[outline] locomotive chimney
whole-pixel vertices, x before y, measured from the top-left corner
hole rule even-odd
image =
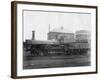
[[[35,40],[35,31],[32,31],[32,40]]]
[[[63,26],[61,26],[61,30],[65,29],[63,27]]]

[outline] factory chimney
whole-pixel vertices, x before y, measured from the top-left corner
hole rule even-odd
[[[32,31],[32,40],[35,40],[35,31]]]
[[[49,25],[49,33],[50,31],[50,23]]]

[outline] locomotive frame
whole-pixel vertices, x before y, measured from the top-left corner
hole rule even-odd
[[[98,72],[97,65],[98,67],[97,62],[98,59],[97,58],[98,55],[97,54],[97,46],[98,42],[97,40],[98,34],[97,30],[98,31],[97,27],[98,25],[98,13],[97,15],[98,11],[97,6],[81,5],[65,4],[52,3],[48,3],[32,2],[16,1],[12,1],[11,4],[11,77],[15,79],[22,78],[30,78],[34,77],[32,78],[39,77],[45,77],[56,76],[60,76],[73,75],[88,74],[93,74]],[[69,73],[63,72],[64,73],[59,73],[55,74],[57,73],[47,74],[43,75],[45,74],[35,75],[37,74],[33,75],[34,74],[30,75],[27,74],[23,75],[18,75],[18,71],[20,71],[17,62],[18,64],[18,56],[19,58],[18,53],[18,48],[17,44],[18,40],[18,13],[17,15],[18,9],[18,4],[27,5],[41,5],[46,6],[61,7],[66,7],[64,8],[68,7],[77,8],[92,9],[95,9],[95,34],[96,32],[95,36],[96,35],[94,39],[95,39],[96,42],[95,47],[96,48],[95,55],[95,62],[94,60],[95,64],[95,69],[94,71],[78,72],[74,73],[76,72],[72,73],[74,72]],[[63,46],[58,46],[63,48],[63,50],[68,51],[64,48],[65,44],[64,44],[60,44]],[[47,47],[48,46],[49,48],[50,46],[49,47],[48,44],[45,48],[46,51],[47,50],[49,49],[46,49]],[[33,51],[33,47],[31,47],[32,52]],[[66,44],[66,45],[70,45],[68,44]],[[53,45],[51,44],[52,47]],[[29,45],[28,43],[27,45]]]

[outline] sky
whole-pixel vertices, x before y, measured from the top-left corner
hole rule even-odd
[[[63,26],[63,30],[64,29],[69,32],[69,31],[74,33],[79,30],[86,30],[91,31],[91,14],[87,13],[76,13],[72,12],[74,13],[68,12],[52,12],[48,11],[50,12],[46,11],[28,11],[24,10],[23,13],[23,40],[25,41],[27,39],[32,39],[32,31],[35,31],[35,39],[38,40],[47,40],[47,34],[49,31],[49,27],[50,25],[50,30],[52,30],[56,28],[61,28],[59,27]]]

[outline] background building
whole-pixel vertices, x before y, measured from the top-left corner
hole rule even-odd
[[[86,30],[80,30],[76,32],[75,38],[76,42],[90,42],[90,37],[91,39],[90,32]]]
[[[49,30],[48,36],[48,40],[57,40],[57,41],[66,43],[69,42],[74,42],[74,33],[73,33],[70,31],[66,30],[62,27],[58,28],[56,28],[50,31]]]

